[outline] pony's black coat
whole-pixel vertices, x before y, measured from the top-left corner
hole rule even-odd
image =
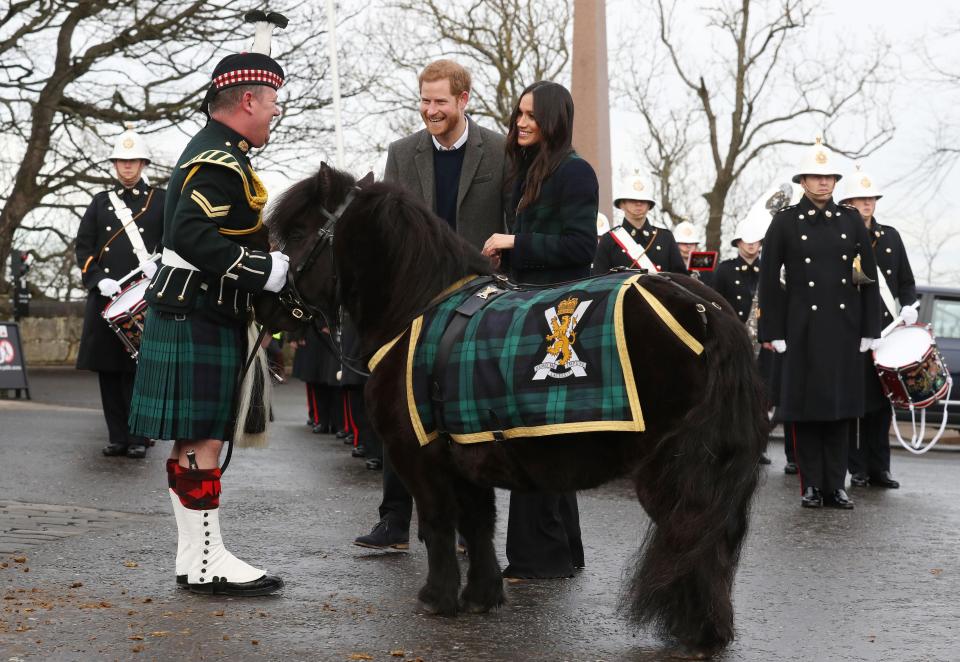
[[[624,299],[625,331],[647,428],[644,433],[588,433],[467,445],[447,444],[442,439],[420,448],[412,428],[405,401],[406,352],[393,350],[382,360],[365,388],[369,412],[397,470],[416,500],[421,534],[428,548],[429,573],[419,598],[431,612],[484,611],[503,603],[503,586],[493,544],[495,513],[493,487],[557,492],[587,489],[628,474],[651,523],[622,597],[624,608],[636,623],[649,623],[695,652],[713,653],[734,638],[731,591],[758,478],[758,462],[766,442],[767,424],[759,380],[745,328],[717,293],[684,276],[646,276],[641,281],[706,348],[699,358],[677,339],[633,289]],[[321,258],[299,286],[303,295],[330,314],[340,301],[356,323],[365,352],[371,352],[404,331],[437,294],[464,275],[490,273],[486,260],[416,199],[393,185],[364,184],[336,226],[333,250]],[[292,187],[273,210],[269,221],[273,234],[286,244],[294,265],[310,250],[317,229],[324,221],[317,208],[335,209],[355,182],[350,176],[323,166],[318,174]],[[466,585],[459,597],[460,574],[454,549],[456,528],[466,538],[470,561]]]

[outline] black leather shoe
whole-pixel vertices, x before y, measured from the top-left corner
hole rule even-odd
[[[343,440],[345,437],[352,436],[352,433],[348,431],[344,430],[340,430],[335,433],[336,440],[337,439]]]
[[[135,444],[129,446],[126,451],[127,458],[140,459],[145,458],[147,450],[145,445],[139,445]]]
[[[382,470],[382,459],[374,457],[366,460],[365,465],[368,470]]]
[[[110,444],[103,448],[102,451],[103,455],[108,457],[125,455],[127,452],[128,446],[114,443],[110,443]]]
[[[352,433],[348,433],[347,436],[343,437],[342,440],[345,445],[353,445],[354,441],[354,436]]]
[[[370,534],[356,538],[354,544],[365,548],[380,549],[384,550],[388,549],[405,550],[409,549],[409,534],[407,530],[399,530],[398,528],[392,527],[387,519],[382,519],[373,529]]]
[[[851,475],[851,486],[858,487],[866,487],[871,483],[867,475],[863,473],[856,473]]]
[[[870,484],[880,487],[891,489],[897,489],[900,487],[900,483],[892,477],[891,471],[885,471],[879,474],[874,474],[869,477]]]
[[[827,506],[842,509],[854,509],[854,504],[847,494],[844,489],[838,489],[833,491],[829,497],[825,502]]]
[[[326,434],[326,425],[317,424],[312,426],[312,433],[317,434]]]
[[[787,462],[784,467],[784,473],[790,475],[795,475],[799,473],[798,465],[794,462]]]
[[[183,574],[181,575],[176,575],[176,584],[178,588],[187,588],[188,584],[188,574]]]
[[[820,489],[813,487],[807,487],[805,490],[801,499],[801,506],[807,508],[820,508],[823,504],[823,500]]]
[[[218,581],[216,577],[210,583],[196,584],[188,584],[189,590],[196,593],[245,597],[263,596],[272,594],[283,588],[284,584],[283,580],[277,576],[264,575],[258,579],[248,582],[239,583],[229,582],[222,578]]]
[[[768,465],[772,464],[772,462],[770,458],[764,453],[765,454],[762,454],[760,459],[759,462],[760,465]]]
[[[351,457],[361,458],[365,457],[366,453],[365,452],[365,448],[362,444],[358,445],[351,450]]]

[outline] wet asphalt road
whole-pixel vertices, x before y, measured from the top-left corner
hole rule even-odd
[[[197,596],[174,588],[175,525],[170,515],[163,463],[168,449],[161,444],[143,461],[100,456],[105,434],[94,375],[66,370],[32,371],[33,403],[0,402],[0,500],[80,506],[121,513],[99,528],[32,546],[24,554],[0,554],[0,660],[188,659],[221,660],[565,660],[668,660],[668,650],[646,631],[634,631],[615,611],[621,577],[647,522],[627,483],[614,483],[579,496],[588,567],[572,579],[509,585],[507,606],[495,613],[451,619],[418,615],[414,598],[426,572],[426,549],[415,542],[409,553],[373,554],[349,543],[375,523],[380,479],[330,436],[313,435],[305,425],[300,383],[278,388],[272,446],[267,450],[238,452],[223,484],[222,519],[226,544],[240,557],[282,575],[288,584],[281,597],[241,600]],[[919,459],[895,452],[893,470],[904,486],[898,491],[851,490],[858,507],[853,512],[801,510],[796,478],[782,474],[782,449],[770,445],[775,464],[765,472],[735,588],[737,639],[719,660],[960,660],[960,453],[936,452]],[[499,522],[497,546],[503,563],[505,518]],[[505,514],[506,493],[497,496]]]

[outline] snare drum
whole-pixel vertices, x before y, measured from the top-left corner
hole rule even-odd
[[[897,328],[880,341],[880,345],[873,353],[874,363],[884,392],[895,407],[907,409],[911,407],[919,409],[926,408],[945,396],[948,389],[948,373],[929,328],[921,325],[912,325]]]
[[[132,283],[119,292],[104,309],[102,316],[117,335],[134,360],[138,357],[139,348],[144,325],[144,316],[146,308],[145,294],[150,282],[150,278],[143,278]]]

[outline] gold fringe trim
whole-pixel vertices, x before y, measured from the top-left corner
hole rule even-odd
[[[701,343],[694,337],[685,330],[682,326],[654,295],[644,288],[638,283],[634,283],[634,287],[638,290],[645,300],[658,315],[668,328],[687,346],[696,354],[700,355],[704,349]]]

